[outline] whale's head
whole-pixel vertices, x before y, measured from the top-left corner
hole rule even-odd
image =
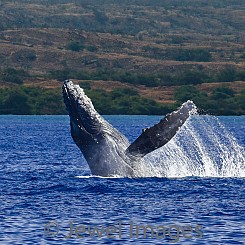
[[[117,130],[104,119],[95,109],[90,99],[86,95],[83,90],[79,85],[74,85],[72,81],[66,80],[63,85],[62,91],[65,104],[70,117],[71,134],[74,141],[80,149],[88,163],[92,173],[96,175],[107,175],[119,174],[115,171],[122,171],[122,166],[124,163],[125,151],[129,144],[128,140]],[[118,167],[119,163],[122,165]]]
[[[74,85],[72,81],[68,80],[65,80],[63,86],[63,96],[66,107],[70,117],[71,125],[73,129],[79,131],[83,134],[93,136],[99,135],[101,133],[103,121],[102,117],[98,114],[93,105],[91,101],[86,95],[83,90],[79,85]]]

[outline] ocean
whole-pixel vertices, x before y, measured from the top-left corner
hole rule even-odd
[[[245,116],[233,117],[194,116],[167,145],[147,156],[148,165],[153,169],[153,176],[142,178],[102,178],[98,176],[91,176],[88,166],[80,151],[74,143],[70,135],[69,116],[0,116],[0,244],[130,244],[245,244]],[[106,116],[107,120],[124,134],[132,141],[140,134],[142,129],[158,122],[161,117],[157,116]]]

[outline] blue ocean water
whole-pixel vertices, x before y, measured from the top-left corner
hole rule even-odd
[[[0,244],[138,244],[245,244],[245,178],[239,176],[231,178],[203,177],[192,176],[180,178],[140,178],[136,179],[122,178],[102,178],[90,176],[89,169],[79,150],[74,144],[70,135],[69,120],[68,116],[0,116]],[[159,121],[160,117],[152,116],[107,116],[106,118],[132,141],[139,135],[142,129]],[[240,146],[245,147],[245,116],[241,117],[220,117],[219,121],[226,127],[227,131],[232,133]]]

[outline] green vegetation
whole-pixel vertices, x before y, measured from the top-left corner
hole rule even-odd
[[[66,114],[64,105],[60,90],[55,89],[51,90],[38,88],[31,88],[21,86],[11,89],[0,89],[0,114],[50,114]],[[136,90],[128,89],[116,89],[111,92],[107,92],[103,90],[92,90],[88,89],[86,92],[92,100],[95,107],[100,114],[135,114],[158,115],[166,114],[172,110],[171,106],[166,105],[166,106],[160,104],[152,100],[146,99],[139,96]],[[86,86],[89,84],[82,84]]]
[[[157,76],[148,74],[140,74],[132,72],[123,71],[111,70],[106,69],[104,70],[101,69],[93,72],[79,71],[61,70],[55,71],[51,71],[49,74],[49,78],[56,79],[62,81],[69,78],[71,79],[88,80],[94,80],[113,81],[119,81],[123,83],[138,84],[144,85],[148,87],[155,87],[159,85]]]
[[[97,52],[98,50],[99,49],[95,46],[86,46],[86,49],[91,52]]]
[[[146,99],[139,96],[136,90],[129,89],[115,89],[110,92],[106,92],[102,90],[91,90],[87,91],[88,96],[91,98],[95,106],[99,113],[104,114],[124,114],[135,115],[139,114],[150,115],[163,115],[169,112],[173,109],[172,106],[166,105],[162,105],[158,103],[153,100]]]
[[[137,90],[128,88],[117,88],[110,92],[103,90],[92,90],[89,82],[83,82],[79,85],[84,88],[87,95],[91,98],[96,109],[102,114],[124,114],[135,115],[139,114],[152,115],[164,115],[175,109],[177,105],[169,104],[160,104],[152,100],[144,98],[139,95]],[[0,114],[38,114],[65,114],[67,113],[65,109],[60,89],[45,89],[32,87],[16,86],[18,87],[4,89],[0,89]],[[193,85],[182,85],[176,92],[174,97],[179,105],[188,100],[193,100],[196,105],[203,111],[200,112],[205,113],[219,115],[238,115],[245,114],[245,89],[238,94],[228,87],[218,87],[213,89],[211,93],[207,93],[199,90]]]
[[[104,0],[85,1],[53,0],[27,0],[19,1],[8,0],[0,2],[1,9],[0,22],[0,87],[9,89],[1,89],[0,100],[1,113],[32,114],[66,114],[59,89],[55,90],[57,86],[53,80],[77,79],[92,99],[100,112],[106,114],[163,114],[172,108],[140,97],[138,91],[148,98],[153,95],[161,101],[173,104],[175,99],[180,103],[189,98],[193,99],[200,108],[204,108],[207,112],[217,114],[244,114],[244,92],[238,91],[245,88],[241,82],[229,83],[236,81],[245,81],[244,60],[244,1],[239,0],[225,1],[216,0],[210,1],[174,0],[169,1],[151,0]],[[96,84],[111,91],[118,82],[130,84],[135,90],[116,89],[111,92],[107,92],[103,90],[94,90]],[[38,88],[39,84],[44,87],[49,86],[50,90]],[[103,80],[106,86],[101,81],[97,83],[93,80]],[[203,84],[206,83],[220,83],[219,89],[217,84]],[[174,98],[173,93],[179,88]],[[26,88],[27,83],[33,87]]]
[[[78,52],[84,49],[84,45],[78,42],[74,41],[71,41],[73,42],[69,42],[66,46],[66,49],[69,50],[76,52]]]
[[[18,70],[13,68],[8,68],[0,72],[0,82],[6,82],[10,83],[21,84],[23,83],[23,79],[29,77],[29,75],[26,71],[22,70]]]
[[[156,59],[169,60],[183,61],[204,62],[211,62],[212,60],[212,56],[210,52],[208,50],[204,49],[186,49],[174,48],[176,49],[171,48],[167,49],[163,49],[158,47],[147,45],[149,46],[143,46],[142,48],[144,52],[144,56],[151,57]]]
[[[177,90],[175,94],[175,98],[180,104],[188,100],[193,100],[198,107],[198,108],[202,109],[202,113],[205,113],[219,115],[245,115],[245,90],[241,91],[241,93],[235,96],[235,92],[231,89],[226,87],[219,87],[213,90],[211,94],[208,94],[204,92],[199,91],[195,86],[191,85],[182,86]]]
[[[137,90],[121,88],[115,89],[111,92],[107,92],[103,90],[95,90],[91,88],[90,80],[119,81],[123,83],[137,84],[144,85],[148,87],[155,87],[165,85],[176,85],[180,86],[173,98],[180,104],[190,99],[194,101],[198,107],[208,113],[222,115],[236,115],[245,114],[244,107],[244,91],[240,93],[236,93],[231,89],[227,87],[219,87],[208,93],[198,90],[196,86],[205,82],[210,82],[219,78],[219,81],[228,82],[239,79],[243,81],[245,77],[243,71],[238,71],[229,67],[218,74],[207,74],[201,70],[190,70],[186,72],[171,73],[142,74],[120,71],[122,70],[99,70],[92,72],[66,70],[50,72],[49,78],[54,78],[60,80],[64,80],[70,78],[75,78],[81,81],[80,86],[86,90],[86,92],[93,102],[98,111],[102,114],[145,114],[162,115],[167,113],[174,109],[172,104],[160,104],[152,100],[144,98],[139,95]],[[29,73],[23,70],[18,70],[11,68],[7,68],[1,72],[1,81],[20,85],[12,88],[1,89],[0,98],[0,114],[66,114],[64,107],[62,97],[59,90],[55,89],[48,89],[20,86],[26,78],[30,77]]]
[[[97,52],[98,50],[99,49],[95,46],[90,46],[92,45],[88,46],[84,45],[84,43],[80,41],[81,42],[74,41],[69,42],[66,46],[66,49],[69,50],[76,52],[77,52],[81,51],[85,49],[91,52]]]
[[[228,68],[224,70],[219,72],[217,75],[217,81],[222,82],[231,82],[236,80],[237,78],[237,74],[235,69],[231,68]]]
[[[99,69],[93,72],[64,70],[51,71],[48,76],[49,78],[56,79],[62,81],[69,78],[73,79],[84,80],[92,80],[115,81],[119,81],[123,83],[127,83],[137,85],[144,85],[148,87],[153,87],[175,85],[191,85],[200,84],[206,82],[224,82],[241,81],[245,81],[245,71],[237,71],[231,68],[227,68],[217,73],[208,74],[204,71],[196,69],[197,70],[188,70],[180,72],[178,71],[174,72],[158,73],[159,72],[148,74],[150,73],[141,73],[131,72],[119,70]]]
[[[19,115],[24,114],[66,114],[63,103],[62,97],[59,90],[52,90],[37,88],[31,88],[20,86],[14,88],[0,89],[0,114],[15,114]]]
[[[1,89],[0,92],[0,114],[66,114],[60,89],[46,89],[30,87],[18,86],[13,88]],[[135,114],[158,115],[163,115],[174,109],[174,105],[164,105],[142,97],[138,94],[137,90],[126,88],[119,88],[109,92],[102,90],[92,90],[89,82],[83,82],[79,85],[84,88],[87,94],[92,100],[95,107],[100,114]],[[238,94],[228,87],[220,87],[216,88],[209,94],[199,90],[193,85],[182,85],[176,92],[174,96],[179,105],[184,102],[190,99],[205,113],[219,115],[238,115],[245,114],[245,89]]]
[[[1,1],[1,9],[8,14],[11,10],[12,18],[1,18],[0,29],[4,29],[9,27],[20,28],[71,28],[95,31],[100,32],[106,32],[126,34],[136,34],[143,30],[156,34],[163,30],[169,30],[171,28],[175,30],[181,30],[190,33],[197,31],[210,34],[220,32],[226,34],[238,28],[242,29],[243,25],[243,18],[237,18],[243,13],[235,12],[244,8],[244,4],[242,0],[225,1],[215,0],[207,2],[206,0],[193,1],[191,0],[173,0],[169,1],[149,0],[127,0],[123,1],[119,0],[108,0],[104,1],[98,0],[92,2],[87,0],[81,1],[72,1],[64,0],[60,1],[54,0],[23,0],[19,2],[9,0]],[[226,15],[223,15],[223,9],[226,9]],[[12,4],[4,5],[5,2],[11,2]],[[182,40],[175,36],[174,40]],[[161,25],[161,22],[166,22],[166,25]]]
[[[207,50],[197,49],[195,50],[183,50],[175,51],[175,52],[174,56],[175,60],[180,61],[188,61],[205,62],[210,62],[212,60],[212,56]]]

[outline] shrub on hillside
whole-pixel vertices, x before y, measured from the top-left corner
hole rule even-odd
[[[225,87],[219,87],[215,89],[212,92],[211,98],[215,100],[221,100],[229,98],[234,96],[235,93],[234,92],[232,89]]]
[[[31,114],[31,109],[29,104],[28,103],[28,97],[22,90],[16,89],[9,90],[6,91],[8,92],[2,93],[5,95],[4,96],[0,98],[0,101],[2,101],[0,109],[0,113],[3,114],[13,114],[20,115]]]
[[[84,45],[78,42],[74,41],[71,42],[70,42],[66,45],[66,49],[76,52],[78,52],[84,49]]]
[[[207,50],[201,49],[193,49],[188,50],[180,50],[175,53],[173,58],[178,61],[188,61],[205,62],[210,62],[212,60],[212,56]]]
[[[97,52],[98,50],[99,49],[95,46],[87,46],[86,49],[91,52]]]
[[[231,82],[236,80],[236,70],[233,68],[227,68],[221,71],[217,74],[217,78],[216,78],[218,82]]]
[[[174,97],[177,101],[182,102],[184,102],[188,100],[193,100],[193,99],[199,92],[196,88],[195,86],[191,85],[186,85],[182,86],[175,92]]]
[[[90,90],[91,88],[91,84],[88,82],[82,82],[78,84],[80,85],[79,86],[84,89],[86,90]]]
[[[1,75],[0,78],[2,81],[7,82],[19,84],[22,84],[24,78],[29,77],[29,75],[26,71],[22,70],[20,70],[12,68],[8,68],[4,70]]]

